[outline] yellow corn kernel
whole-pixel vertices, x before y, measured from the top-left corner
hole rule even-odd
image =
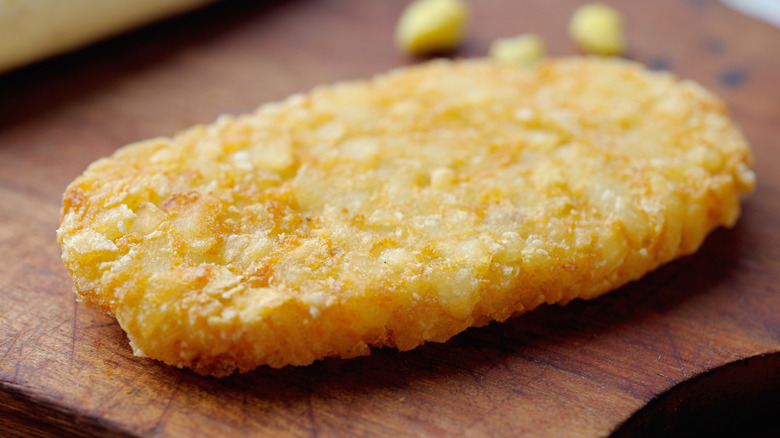
[[[589,53],[606,56],[619,55],[623,53],[626,44],[623,29],[622,16],[615,8],[603,3],[591,3],[579,7],[572,16],[569,25],[569,32],[572,39],[584,50]]]
[[[541,38],[534,34],[525,34],[514,37],[497,39],[491,44],[489,52],[491,57],[499,62],[507,64],[516,64],[531,67],[540,62],[545,57],[545,47]]]
[[[396,42],[399,48],[412,55],[422,55],[431,53],[451,51],[458,47],[462,40],[469,14],[468,8],[463,0],[415,0],[406,7],[402,13],[396,29]]]

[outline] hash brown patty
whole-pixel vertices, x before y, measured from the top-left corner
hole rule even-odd
[[[550,60],[531,70],[496,64],[488,60],[438,61],[392,71],[370,80],[324,86],[239,117],[224,116],[209,126],[194,126],[170,138],[157,138],[129,145],[93,164],[67,188],[58,236],[79,300],[112,314],[126,332],[135,354],[218,377],[260,366],[304,365],[329,356],[348,358],[369,353],[370,346],[393,346],[405,351],[427,341],[444,341],[468,327],[502,320],[545,303],[566,303],[575,298],[590,299],[638,278],[662,264],[697,249],[711,229],[736,223],[741,195],[752,190],[755,180],[748,143],[726,114],[724,104],[700,86],[618,59],[573,58]]]

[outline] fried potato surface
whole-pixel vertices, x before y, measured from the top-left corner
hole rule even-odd
[[[677,257],[695,251],[712,229],[736,223],[741,195],[754,188],[749,146],[727,115],[723,104],[700,86],[620,60],[573,58],[546,61],[532,70],[500,65],[486,60],[438,61],[390,72],[370,80],[325,86],[239,117],[224,116],[211,125],[191,127],[172,138],[158,138],[126,146],[108,158],[96,161],[67,188],[58,236],[79,300],[113,314],[126,332],[135,353],[216,377],[268,366],[303,365],[332,355],[345,358],[368,354],[371,346],[393,346],[405,351],[427,341],[444,341],[469,327],[502,320],[545,303],[566,303],[575,298],[590,299],[620,286]]]

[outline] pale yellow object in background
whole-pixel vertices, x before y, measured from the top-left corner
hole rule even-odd
[[[591,3],[579,7],[573,15],[569,24],[569,33],[575,43],[588,53],[606,56],[621,55],[625,49],[626,43],[623,28],[623,20],[619,11],[605,3]]]
[[[545,47],[541,38],[534,34],[524,34],[514,37],[497,39],[491,44],[489,52],[492,58],[504,64],[516,64],[531,67],[539,63],[545,56]]]
[[[399,48],[410,54],[417,55],[450,51],[458,47],[462,41],[469,17],[469,8],[463,0],[416,0],[409,4],[402,13],[396,29],[396,42]]]
[[[0,0],[0,73],[47,57],[66,52],[155,20],[191,9],[215,0]]]

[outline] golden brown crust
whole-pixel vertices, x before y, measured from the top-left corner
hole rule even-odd
[[[67,189],[58,237],[79,298],[116,316],[137,354],[218,376],[262,366],[304,365],[328,356],[352,357],[369,353],[369,346],[385,345],[407,350],[427,341],[443,341],[470,326],[501,320],[544,303],[565,303],[575,298],[592,298],[639,277],[663,263],[696,250],[711,229],[732,225],[738,217],[740,196],[753,188],[749,146],[725,113],[724,104],[697,85],[623,61],[583,58],[551,60],[532,70],[498,66],[486,60],[435,62],[391,72],[368,81],[322,87],[238,118],[224,117],[211,126],[196,126],[173,137],[138,142],[94,163]]]

